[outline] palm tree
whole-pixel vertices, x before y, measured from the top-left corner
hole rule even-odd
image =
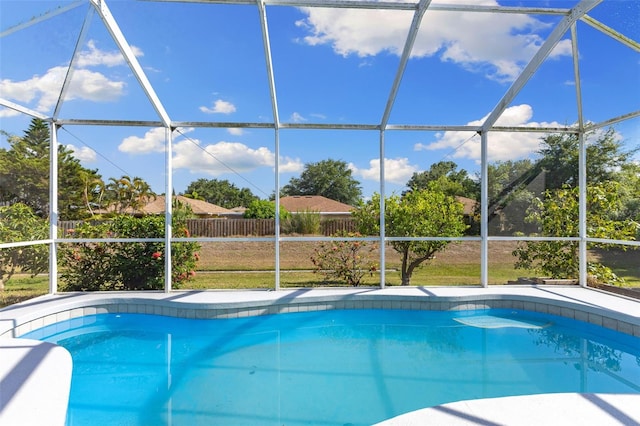
[[[100,177],[88,170],[82,170],[79,172],[80,178],[83,184],[83,200],[91,216],[95,216],[92,206],[97,195],[97,203],[100,207],[105,188],[105,183]]]
[[[154,200],[156,199],[156,195],[151,189],[150,185],[140,177],[134,177],[131,183],[131,199],[130,206],[136,211],[138,211],[152,199]]]
[[[106,185],[106,192],[107,198],[115,208],[115,212],[119,214],[124,212],[129,208],[136,212],[140,211],[144,205],[148,203],[151,199],[155,199],[156,195],[151,189],[150,185],[140,177],[136,177],[132,178],[124,174],[120,179],[112,178],[109,179],[110,183]]]

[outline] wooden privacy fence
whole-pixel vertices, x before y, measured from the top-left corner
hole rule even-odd
[[[205,219],[187,219],[187,228],[191,236],[196,237],[215,237],[272,236],[275,234],[275,219],[230,219],[209,218]],[[354,232],[356,228],[354,219],[349,218],[340,218],[334,219],[322,220],[320,224],[320,235],[329,236],[341,231]],[[62,221],[58,223],[60,235],[69,237],[73,235],[69,231],[74,229],[84,223],[83,221]],[[98,224],[98,221],[87,221],[90,223]]]
[[[197,237],[221,237],[244,236],[266,236],[275,234],[275,220],[271,219],[187,219],[187,228],[192,236]]]

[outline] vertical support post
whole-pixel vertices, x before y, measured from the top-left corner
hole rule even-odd
[[[380,140],[379,147],[380,153],[380,158],[379,162],[380,166],[380,203],[379,207],[380,211],[380,220],[379,224],[380,234],[380,278],[380,288],[385,288],[386,275],[385,260],[386,256],[385,255],[386,248],[385,239],[386,235],[385,228],[385,163],[385,130],[381,128],[380,133]]]
[[[264,0],[257,0],[257,5],[259,11],[263,43],[271,101],[274,120],[275,136],[275,238],[275,290],[280,290],[280,221],[279,210],[280,206],[279,159],[279,134],[280,124],[276,91],[272,60],[266,11]]]
[[[280,216],[280,182],[279,153],[280,149],[279,136],[279,128],[275,127],[275,132],[275,192],[275,250],[275,291],[280,290]]]
[[[578,135],[579,141],[579,282],[581,287],[587,287],[588,272],[587,269],[587,195],[586,164],[587,160],[586,147],[583,128]]]
[[[481,204],[481,222],[480,226],[481,238],[481,275],[480,280],[483,287],[488,287],[488,203],[488,131],[482,131],[481,134]]]
[[[586,166],[587,162],[586,145],[584,138],[584,117],[583,112],[581,82],[579,66],[579,60],[578,40],[576,24],[574,22],[571,27],[573,61],[578,117],[578,127],[579,131],[578,135],[579,145],[578,181],[579,191],[579,246],[578,250],[579,260],[579,280],[580,286],[585,287],[587,286],[588,273],[587,268],[587,201],[587,181]]]
[[[50,169],[49,174],[49,199],[50,203],[49,212],[49,237],[51,241],[49,253],[49,294],[55,294],[57,291],[57,277],[58,273],[57,264],[57,251],[58,225],[58,157],[57,126],[53,120],[50,124],[50,158],[49,165]]]
[[[165,277],[164,290],[166,294],[172,291],[172,252],[171,248],[172,234],[172,203],[173,199],[172,168],[172,137],[173,129],[167,126],[165,129],[165,231],[165,251],[164,255],[165,265]]]

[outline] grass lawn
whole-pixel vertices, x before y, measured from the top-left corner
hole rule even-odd
[[[199,271],[193,280],[185,284],[182,288],[195,289],[223,289],[274,288],[275,273],[271,271]],[[464,285],[480,285],[480,267],[476,264],[458,264],[454,266],[440,266],[436,268],[424,267],[416,270],[412,278],[412,285],[449,285],[453,286]],[[280,272],[280,284],[282,288],[293,287],[345,287],[344,283],[333,280],[327,280],[323,274],[312,272],[308,270],[288,270]],[[515,280],[518,275],[510,264],[502,267],[495,267],[491,269],[490,284],[504,284],[509,280]],[[385,271],[386,285],[391,286],[399,286],[401,282],[401,275],[397,268]],[[361,286],[378,286],[380,280],[378,272],[371,275],[367,274],[362,281]]]
[[[4,307],[16,303],[36,297],[48,293],[49,289],[48,276],[42,275],[32,278],[28,275],[14,275],[9,281],[5,283],[5,289],[0,291],[0,307]]]
[[[274,288],[275,251],[272,243],[251,242],[247,243],[203,243],[200,253],[201,261],[195,278],[184,285],[181,289],[261,289]],[[444,251],[415,271],[411,281],[411,285],[443,285],[448,286],[480,284],[480,243],[468,243],[452,244]],[[322,274],[314,273],[310,258],[316,243],[289,242],[281,244],[280,279],[280,288],[339,287],[346,286],[341,282],[327,280]],[[489,248],[489,285],[501,285],[522,276],[535,276],[533,272],[513,269],[514,259],[511,255],[515,243],[491,242]],[[624,251],[595,251],[590,254],[600,262],[610,267],[626,281],[625,287],[640,287],[640,249]],[[48,293],[48,278],[45,274],[31,279],[28,275],[17,275],[5,283],[5,290],[0,291],[0,308]],[[389,247],[385,255],[387,263],[386,286],[400,286],[400,257]],[[363,277],[362,286],[377,286],[380,280],[378,273]]]

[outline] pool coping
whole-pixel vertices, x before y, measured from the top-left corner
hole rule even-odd
[[[187,318],[236,318],[270,314],[338,309],[398,309],[452,311],[479,309],[513,309],[552,314],[593,324],[634,336],[640,337],[640,300],[612,294],[600,290],[576,286],[540,285],[481,287],[419,287],[292,289],[275,291],[257,290],[190,290],[166,292],[115,292],[61,293],[42,296],[0,309],[0,338],[19,337],[33,330],[72,318],[102,313],[142,313]]]
[[[411,426],[434,425],[460,426],[495,425],[523,426],[542,425],[640,425],[640,394],[560,393],[552,393],[459,401],[409,412],[375,424],[375,426]]]
[[[538,285],[482,287],[416,287],[295,289],[274,291],[256,290],[186,290],[169,292],[115,292],[61,293],[42,296],[0,309],[0,338],[19,337],[33,330],[72,318],[102,313],[142,313],[187,318],[235,318],[282,313],[338,309],[396,309],[452,311],[476,309],[515,309],[551,314],[586,322],[635,336],[640,338],[640,301],[594,289],[576,286]]]

